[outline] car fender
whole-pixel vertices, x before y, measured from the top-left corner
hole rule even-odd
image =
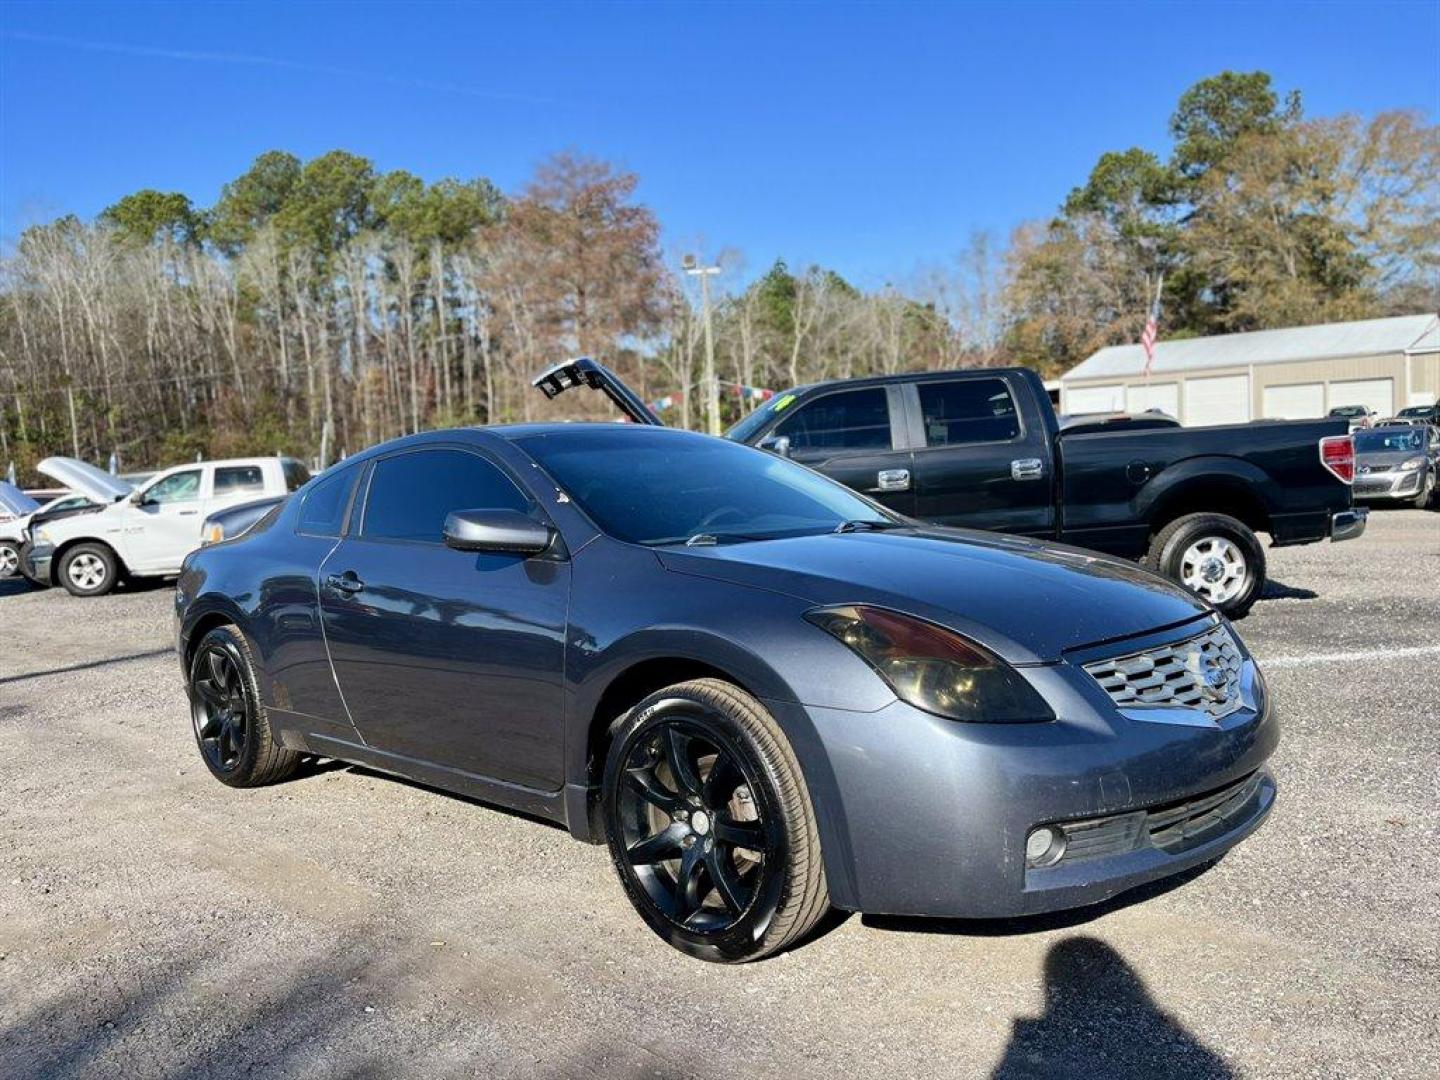
[[[1218,455],[1204,455],[1186,459],[1166,467],[1145,482],[1132,501],[1136,516],[1158,527],[1174,517],[1169,509],[1184,503],[1189,495],[1209,490],[1230,493],[1268,518],[1270,508],[1280,504],[1280,487],[1271,476],[1259,467],[1241,458]],[[1224,512],[1224,508],[1197,506],[1196,510],[1207,509]]]

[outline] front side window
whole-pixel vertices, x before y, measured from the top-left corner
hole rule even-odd
[[[887,395],[883,387],[829,394],[805,405],[778,426],[774,434],[789,437],[792,450],[811,450],[890,449],[892,444]]]
[[[376,463],[365,508],[362,532],[363,538],[443,542],[443,525],[448,514],[454,510],[493,509],[528,510],[530,501],[498,467],[474,454],[454,449],[436,449],[405,453]]]
[[[918,387],[927,446],[933,447],[1004,441],[1016,438],[1020,432],[1020,423],[1014,400],[1005,381],[998,378],[976,378],[950,382],[922,383]]]
[[[894,527],[895,520],[844,486],[794,462],[726,440],[660,428],[630,429],[609,432],[559,432],[519,439],[519,443],[604,532],[620,540],[647,545],[729,543],[832,532],[851,522],[874,528]]]
[[[218,497],[247,492],[263,493],[265,485],[261,466],[227,466],[215,468],[214,494]]]
[[[157,481],[148,488],[143,501],[148,504],[164,504],[189,501],[198,499],[200,491],[202,472],[198,468],[172,474]]]
[[[352,485],[357,471],[354,467],[346,469],[321,479],[306,493],[297,530],[307,535],[331,537],[340,535]]]

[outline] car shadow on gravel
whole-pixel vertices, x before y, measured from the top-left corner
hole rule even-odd
[[[992,1075],[993,1080],[1015,1080],[1106,1077],[1124,1080],[1159,1077],[1230,1078],[1235,1071],[1152,999],[1141,979],[1117,951],[1105,943],[1089,936],[1074,936],[1054,944],[1044,961],[1044,1011],[1040,1016],[1016,1018],[1003,1058]]]
[[[1282,600],[1313,600],[1319,598],[1319,594],[1311,589],[1288,586],[1272,577],[1267,579],[1259,597],[1259,601]]]

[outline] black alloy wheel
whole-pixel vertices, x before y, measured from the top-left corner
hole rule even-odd
[[[604,788],[606,827],[613,861],[629,897],[650,926],[674,946],[700,959],[735,963],[767,955],[805,934],[829,906],[813,813],[793,752],[769,712],[738,688],[715,680],[696,680],[654,694],[620,721],[608,758]]]
[[[297,751],[284,748],[272,732],[267,712],[260,700],[248,643],[234,626],[226,625],[208,631],[196,647],[191,662],[188,686],[195,739],[208,770],[229,787],[246,787],[269,783],[289,777],[302,757]]]
[[[208,765],[217,773],[233,773],[242,758],[249,726],[250,710],[236,657],[232,655],[223,640],[205,644],[196,656],[192,676],[192,711],[197,741]]]

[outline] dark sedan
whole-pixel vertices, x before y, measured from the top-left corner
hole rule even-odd
[[[1218,857],[1262,823],[1276,792],[1264,765],[1279,736],[1261,675],[1227,620],[1184,590],[1126,562],[1037,541],[916,524],[799,465],[727,440],[651,426],[577,424],[460,430],[411,436],[353,457],[314,480],[241,538],[190,554],[177,589],[178,640],[198,746],[211,773],[233,787],[281,780],[308,754],[353,761],[563,823],[577,838],[607,843],[624,890],[648,924],[675,947],[710,961],[754,960],[804,937],[828,908],[938,916],[1006,916],[1083,905]]]

